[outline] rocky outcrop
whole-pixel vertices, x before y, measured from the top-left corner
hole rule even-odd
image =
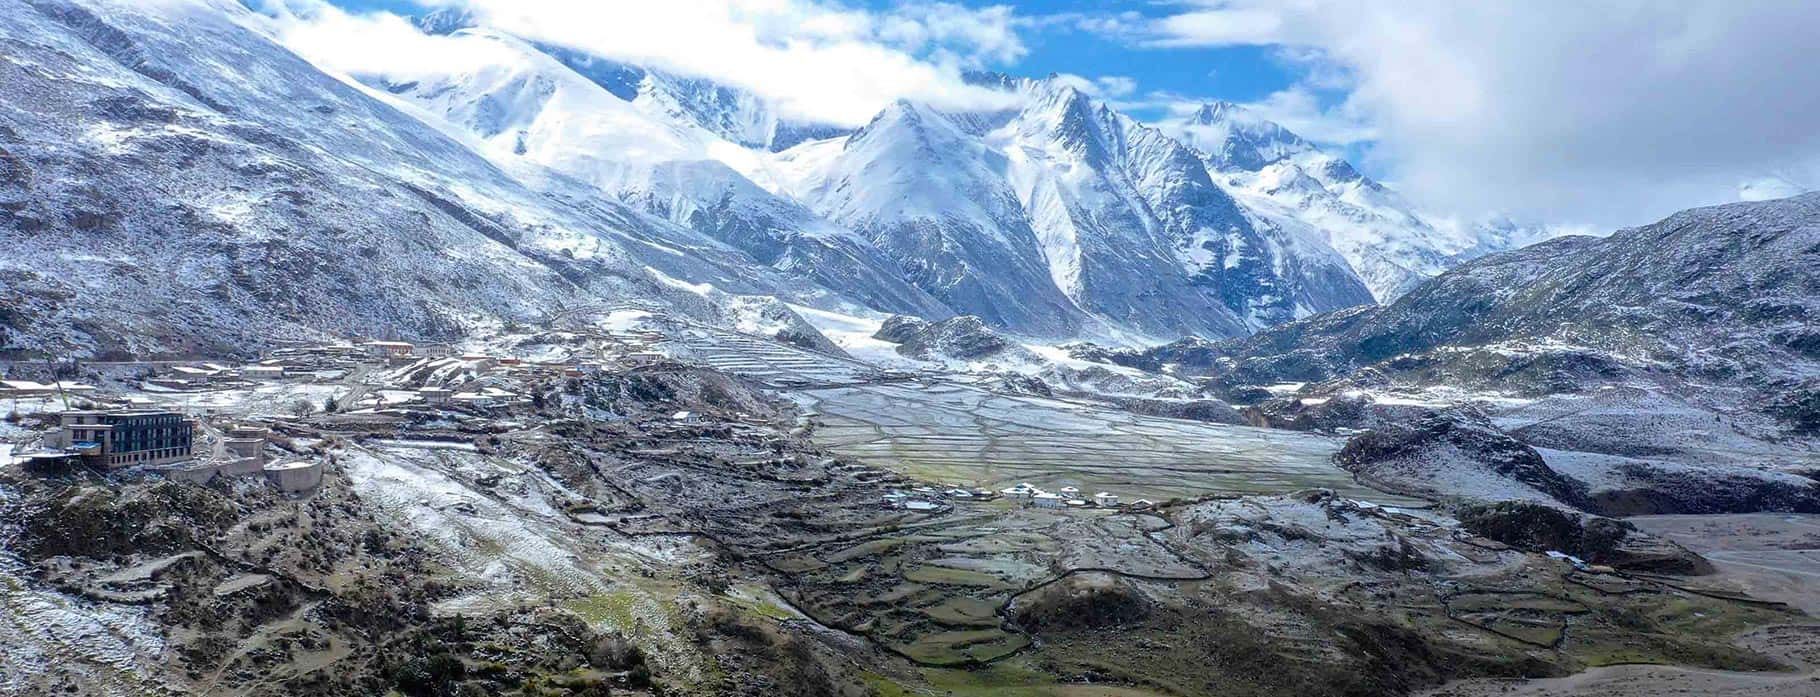
[[[1616,468],[1625,484],[1591,492],[1585,504],[1587,509],[1609,515],[1690,514],[1738,513],[1772,511],[1777,512],[1820,513],[1820,482],[1796,476],[1738,468],[1701,468],[1658,466],[1645,462],[1623,463]]]
[[[1521,549],[1534,552],[1560,552],[1594,563],[1630,570],[1687,574],[1711,572],[1711,565],[1698,555],[1671,542],[1641,533],[1628,523],[1608,518],[1589,516],[1547,505],[1528,502],[1505,501],[1458,506],[1454,512],[1464,528],[1478,535]]]
[[[1162,399],[1135,397],[1109,397],[1107,401],[1124,410],[1143,415],[1235,425],[1246,423],[1244,416],[1227,403],[1214,399]]]
[[[951,359],[967,361],[997,357],[1013,350],[1021,350],[1012,342],[988,327],[978,316],[962,316],[934,323],[918,318],[899,315],[889,318],[872,337],[899,344],[898,353],[906,356],[923,359]]]
[[[1124,579],[1111,574],[1081,573],[1064,578],[1018,598],[1010,610],[1012,618],[1027,631],[1095,629],[1134,623],[1148,618],[1153,610],[1151,601]]]
[[[1551,469],[1536,450],[1495,428],[1483,415],[1461,410],[1434,412],[1411,424],[1390,424],[1353,437],[1334,458],[1339,465],[1369,483],[1405,493],[1430,497],[1499,498],[1506,497],[1550,500],[1576,506],[1584,500],[1584,485]]]

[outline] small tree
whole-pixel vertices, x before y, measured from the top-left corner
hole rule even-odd
[[[331,396],[324,399],[321,410],[326,413],[336,413],[339,409],[338,402]]]
[[[316,409],[315,405],[309,401],[300,399],[293,403],[291,407],[291,413],[298,418],[305,418],[313,414]]]

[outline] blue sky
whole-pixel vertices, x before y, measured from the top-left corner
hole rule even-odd
[[[1057,71],[1085,76],[1122,75],[1137,79],[1139,92],[1160,92],[1198,97],[1214,97],[1240,102],[1255,101],[1295,84],[1302,71],[1275,56],[1276,48],[1261,46],[1151,48],[1062,24],[1028,27],[1021,34],[1029,53],[1011,64],[990,66],[1020,75],[1040,76]],[[1177,6],[1165,3],[1112,3],[1081,0],[1038,0],[1011,3],[1019,15],[1035,18],[1074,14],[1089,15],[1107,12],[1108,6],[1116,6],[1119,13],[1131,12],[1150,17],[1164,17]],[[424,6],[412,0],[335,0],[335,4],[358,11],[388,11],[407,15],[422,14]],[[871,0],[851,5],[884,12],[904,4],[901,0]],[[1006,4],[1001,2],[962,2],[966,6],[978,8]],[[1144,116],[1161,115],[1154,110]]]
[[[1020,75],[1071,74],[1115,106],[1140,119],[1157,121],[1211,97],[1237,102],[1311,140],[1344,152],[1354,164],[1432,212],[1469,216],[1504,212],[1526,220],[1611,227],[1645,223],[1681,208],[1786,195],[1820,187],[1820,72],[1812,68],[1812,37],[1820,34],[1820,3],[1693,0],[1646,2],[1395,0],[1149,0],[1115,3],[1080,0],[936,0],[422,0],[472,7],[489,23],[522,36],[716,79],[766,95],[788,112],[859,124],[894,98],[960,106],[984,98],[958,79],[960,69],[987,68]],[[406,40],[367,12],[421,13],[419,0],[330,0],[360,19],[311,36],[313,57],[349,70],[424,58],[374,44],[374,35]],[[311,7],[325,0],[255,0],[268,5]]]
[[[1006,6],[1020,19],[1015,29],[1023,51],[1012,60],[987,60],[976,66],[1034,78],[1054,73],[1066,73],[1092,79],[1112,79],[1131,86],[1129,93],[1101,95],[1127,113],[1142,120],[1155,121],[1171,117],[1171,110],[1212,98],[1252,104],[1306,82],[1308,67],[1284,58],[1278,45],[1185,46],[1158,47],[1127,29],[1112,31],[1085,27],[1086,20],[1100,19],[1102,24],[1131,26],[1162,19],[1182,10],[1182,4],[1165,2],[1108,3],[1085,0],[1033,0],[1011,3],[966,1],[951,3],[977,11]],[[1369,174],[1386,177],[1391,173],[1373,169],[1377,161],[1368,156],[1369,141],[1332,137],[1324,128],[1301,134],[1345,153]],[[414,16],[427,10],[418,0],[332,0],[337,5],[355,11],[381,11]],[[919,4],[900,0],[833,0],[824,4],[888,15]],[[1339,90],[1307,88],[1316,110],[1331,109],[1345,97]]]

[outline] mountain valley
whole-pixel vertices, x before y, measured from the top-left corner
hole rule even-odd
[[[733,83],[516,34],[452,6],[419,13],[409,30],[469,57],[335,71],[286,33],[292,5],[213,0],[0,0],[0,633],[0,693],[30,695],[661,695],[1182,697],[1191,695],[1808,694],[1820,675],[1820,234],[1820,193],[1702,207],[1596,238],[1494,215],[1473,221],[1431,214],[1323,147],[1232,101],[1145,121],[1077,79],[966,71],[973,105],[898,98],[861,123],[816,117]]]

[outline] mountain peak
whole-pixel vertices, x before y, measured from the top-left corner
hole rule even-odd
[[[1183,139],[1209,156],[1210,163],[1219,168],[1255,171],[1292,155],[1316,149],[1313,145],[1291,131],[1240,104],[1222,100],[1214,100],[1205,103],[1191,115],[1176,124],[1172,130]]]
[[[1198,124],[1208,125],[1228,120],[1235,114],[1244,109],[1238,104],[1223,100],[1213,100],[1203,104],[1191,120]]]
[[[422,32],[431,35],[449,35],[461,30],[478,26],[478,21],[471,10],[451,6],[436,9],[416,19],[415,23]]]

